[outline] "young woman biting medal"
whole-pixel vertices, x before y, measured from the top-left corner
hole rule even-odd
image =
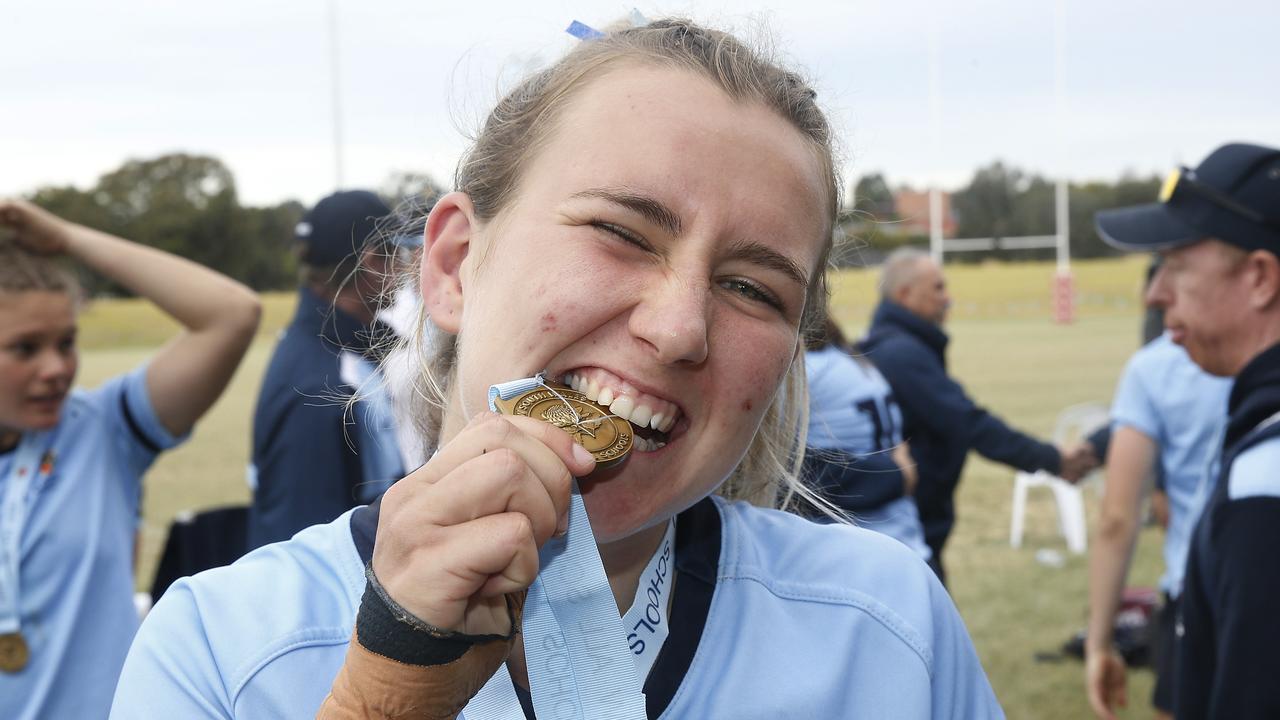
[[[892,539],[843,525],[822,526],[773,509],[801,490],[792,472],[803,437],[802,319],[821,304],[838,188],[827,123],[805,82],[731,36],[674,19],[597,34],[501,99],[457,171],[456,188],[429,213],[420,276],[424,314],[437,335],[416,390],[429,399],[418,419],[437,454],[390,489],[380,502],[174,586],[146,621],[125,666],[112,717],[551,718],[999,717],[1001,713],[952,602],[922,561]],[[606,468],[582,445],[624,419],[634,434],[626,458]]]
[[[176,445],[220,395],[256,332],[261,307],[255,295],[238,283],[191,262],[65,221],[23,200],[0,200],[0,717],[17,720],[104,717],[109,710],[117,678],[138,623],[133,601],[133,553],[142,475],[161,451]],[[145,364],[88,392],[72,388],[78,365],[76,342],[79,287],[51,256],[66,255],[153,303],[183,326],[183,331]]]

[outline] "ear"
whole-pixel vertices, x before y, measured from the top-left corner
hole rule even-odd
[[[1268,250],[1253,250],[1245,259],[1246,268],[1249,274],[1249,287],[1250,302],[1256,309],[1272,309],[1280,298],[1280,258]]]
[[[472,234],[478,226],[469,196],[461,192],[451,192],[440,199],[430,212],[424,233],[424,241],[420,269],[420,290],[423,303],[433,323],[441,329],[452,334],[459,333],[463,304],[462,266],[470,251]]]

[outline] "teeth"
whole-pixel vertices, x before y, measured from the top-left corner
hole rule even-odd
[[[612,415],[627,420],[639,428],[650,428],[659,432],[669,432],[674,426],[680,415],[679,409],[671,403],[647,396],[623,382],[622,387],[618,386],[618,380],[604,373],[590,370],[566,372],[562,375],[562,382],[601,406],[607,407]]]
[[[641,452],[651,452],[665,447],[666,443],[647,439],[636,435],[633,439],[633,445],[635,449]]]
[[[635,408],[635,404],[633,399],[625,395],[619,397],[609,405],[610,412],[615,415],[630,420],[632,412]],[[601,404],[605,404],[602,397]]]

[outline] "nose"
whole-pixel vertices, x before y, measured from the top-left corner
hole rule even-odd
[[[691,281],[674,275],[645,289],[645,294],[632,312],[629,323],[632,334],[653,349],[659,361],[665,364],[683,363],[698,364],[707,358],[709,346],[708,336],[711,307],[711,289],[707,281]]]
[[[1163,309],[1167,309],[1171,305],[1172,295],[1167,276],[1165,265],[1161,264],[1157,269],[1148,286],[1144,296],[1144,300],[1147,306]]]
[[[39,376],[41,380],[52,381],[66,378],[74,373],[76,362],[75,351],[63,352],[57,349],[50,348],[41,353],[39,368]]]

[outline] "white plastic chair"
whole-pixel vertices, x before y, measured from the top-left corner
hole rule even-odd
[[[1087,548],[1087,524],[1081,487],[1098,473],[1093,472],[1074,485],[1046,471],[1030,473],[1018,471],[1015,476],[1010,535],[1010,545],[1015,548],[1021,548],[1023,535],[1027,492],[1032,487],[1050,487],[1055,498],[1060,531],[1071,553],[1079,555],[1085,553]],[[1083,439],[1108,422],[1108,407],[1097,403],[1086,403],[1065,408],[1059,415],[1053,437],[1055,443],[1060,447],[1069,446]]]

